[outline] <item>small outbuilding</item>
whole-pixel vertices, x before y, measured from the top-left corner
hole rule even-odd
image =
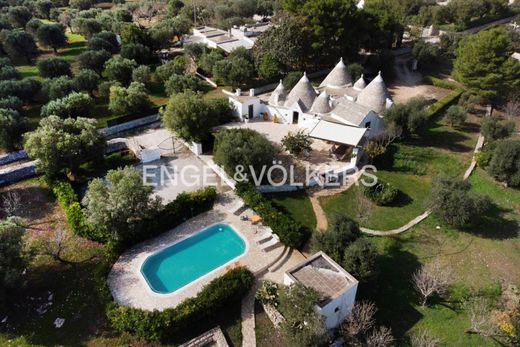
[[[320,300],[316,306],[316,310],[324,317],[326,328],[331,329],[338,327],[351,311],[354,304],[358,285],[358,281],[333,260],[323,252],[320,251],[307,259],[303,262],[285,272],[284,277],[284,284],[289,285],[297,282],[309,288],[312,288],[318,292],[320,296]]]

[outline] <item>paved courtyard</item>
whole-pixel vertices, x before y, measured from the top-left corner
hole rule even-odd
[[[187,298],[194,296],[208,283],[236,266],[246,266],[260,278],[267,278],[282,283],[285,270],[292,267],[304,259],[303,255],[297,251],[291,251],[284,257],[284,261],[271,271],[267,269],[271,264],[284,254],[285,249],[281,245],[267,252],[262,251],[256,244],[253,239],[265,230],[263,226],[254,226],[248,221],[243,221],[237,216],[228,212],[239,202],[233,194],[219,194],[219,199],[213,210],[193,218],[173,229],[153,239],[140,244],[123,253],[113,266],[108,277],[109,286],[116,301],[122,305],[149,310],[163,310],[167,308],[174,307]],[[146,282],[140,271],[142,264],[149,255],[216,222],[229,223],[246,241],[246,252],[241,256],[218,268],[170,294],[159,294],[152,291]],[[243,213],[251,216],[253,211],[247,210]]]

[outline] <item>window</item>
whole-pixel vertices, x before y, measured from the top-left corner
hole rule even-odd
[[[365,124],[365,128],[366,128],[370,129],[371,125],[371,122],[366,122]]]
[[[338,307],[336,307],[334,311],[335,313],[339,312],[340,308]]]

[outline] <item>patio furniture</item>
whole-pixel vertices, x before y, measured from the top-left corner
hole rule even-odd
[[[266,252],[272,248],[276,247],[280,242],[280,241],[279,237],[275,234],[273,234],[273,236],[271,240],[267,242],[262,244],[259,246],[262,251]]]
[[[245,205],[244,201],[240,200],[237,201],[237,202],[230,210],[231,213],[236,215],[240,215],[240,213],[242,209]]]
[[[254,241],[259,244],[268,240],[273,236],[273,232],[271,228],[267,228],[264,233],[261,234],[261,235],[254,238]]]
[[[261,217],[258,215],[253,215],[251,218],[251,222],[254,224],[256,224],[262,221],[262,217]]]

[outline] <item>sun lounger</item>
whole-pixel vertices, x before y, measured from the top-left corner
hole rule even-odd
[[[279,237],[275,234],[273,234],[273,236],[271,240],[267,242],[260,245],[260,249],[264,250],[262,251],[267,251],[279,244]]]
[[[268,240],[273,236],[273,233],[271,228],[267,228],[264,233],[261,234],[261,235],[254,238],[254,241],[259,244]]]
[[[241,210],[245,205],[244,201],[240,200],[231,208],[231,213],[235,214],[236,215],[240,215]]]

